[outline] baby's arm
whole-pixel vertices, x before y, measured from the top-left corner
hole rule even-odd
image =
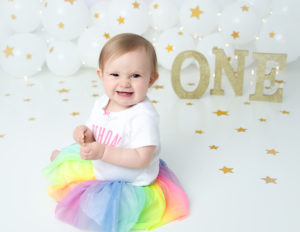
[[[89,143],[91,143],[95,141],[92,131],[86,126],[84,125],[80,125],[75,128],[73,133],[73,137],[76,142],[80,144]]]
[[[80,154],[83,159],[90,160],[101,160],[105,162],[123,167],[127,168],[136,169],[142,169],[148,166],[153,157],[155,152],[156,146],[146,146],[134,149],[128,148],[122,148],[109,146],[105,146],[102,144],[95,142],[91,143],[85,144],[81,147]]]
[[[128,148],[122,148],[116,147],[106,146],[102,157],[101,160],[105,162],[124,167],[134,169],[142,169],[147,167],[152,159],[155,152],[156,146],[146,146],[134,149]]]

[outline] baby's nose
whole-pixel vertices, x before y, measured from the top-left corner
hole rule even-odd
[[[127,88],[130,87],[130,80],[128,79],[124,79],[126,78],[122,79],[120,83],[121,87]]]

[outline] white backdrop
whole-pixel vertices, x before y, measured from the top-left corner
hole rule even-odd
[[[0,45],[1,49],[0,62],[2,69],[11,76],[20,77],[32,76],[46,67],[56,75],[67,76],[75,74],[82,67],[88,67],[97,68],[97,61],[101,48],[107,40],[118,33],[129,32],[140,34],[152,42],[156,48],[159,64],[163,67],[170,70],[175,57],[184,50],[196,50],[204,54],[212,68],[215,58],[211,51],[213,47],[217,46],[224,49],[231,63],[235,65],[234,49],[244,49],[252,51],[272,53],[288,53],[288,63],[295,61],[300,56],[300,48],[296,45],[299,38],[299,30],[295,24],[300,21],[298,12],[300,8],[300,2],[292,0],[188,0],[181,1],[165,0],[47,0],[0,0]],[[248,66],[252,64],[251,52],[246,61]]]

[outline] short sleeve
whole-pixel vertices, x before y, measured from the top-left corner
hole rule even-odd
[[[132,118],[130,125],[131,127],[131,132],[130,134],[131,140],[130,144],[132,148],[135,148],[147,146],[159,146],[160,142],[159,127],[159,119],[158,115],[146,112],[144,113],[142,112]]]

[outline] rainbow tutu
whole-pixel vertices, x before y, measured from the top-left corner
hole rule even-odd
[[[158,227],[174,220],[181,219],[188,215],[189,207],[188,198],[175,175],[171,171],[161,159],[160,164],[160,168],[158,176],[156,180],[152,185],[146,186],[135,186],[129,183],[122,181],[114,181],[96,180],[93,171],[93,165],[91,161],[81,159],[79,153],[80,148],[78,144],[74,144],[63,149],[53,162],[43,169],[43,175],[53,184],[47,187],[48,194],[58,202],[56,209],[56,216],[63,221],[81,229],[104,232],[126,232],[134,230],[149,230]]]

